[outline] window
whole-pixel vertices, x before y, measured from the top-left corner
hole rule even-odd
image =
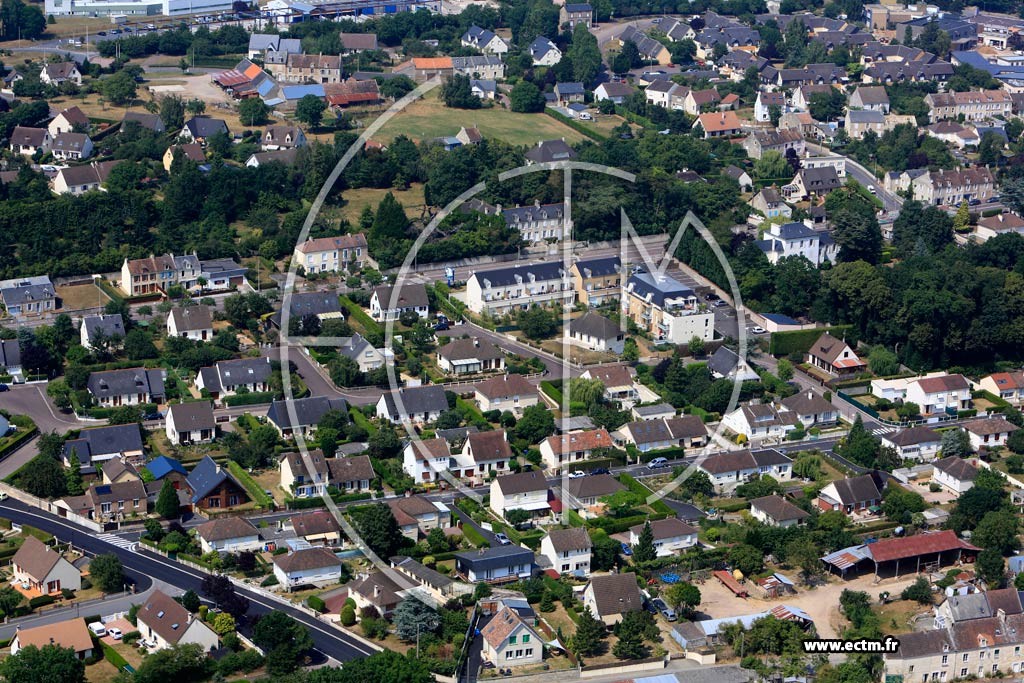
[[[962,662],[967,662],[968,660],[969,654],[966,653],[962,655]]]
[[[943,655],[942,658],[942,665],[944,666],[948,664],[948,655]]]
[[[524,634],[522,638],[522,644],[526,644],[530,642],[530,635],[526,634]]]
[[[962,668],[960,672],[960,677],[966,677],[968,674],[968,669],[966,668]]]
[[[529,648],[525,650],[525,656],[527,657],[531,657],[533,653],[533,649],[531,648]]]
[[[512,646],[513,645],[517,644],[517,636],[512,634],[509,638],[509,642]]]

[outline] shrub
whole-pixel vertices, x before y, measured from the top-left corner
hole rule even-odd
[[[322,613],[326,611],[326,605],[324,600],[317,596],[309,596],[307,600],[307,605],[314,610],[318,612]]]
[[[270,575],[260,583],[261,587],[268,587],[278,585],[279,582],[276,576]]]
[[[122,642],[127,644],[131,644],[137,641],[141,638],[141,633],[136,630],[134,631],[130,631],[122,635]]]
[[[347,604],[341,611],[339,616],[341,624],[347,627],[353,626],[356,622],[355,610]]]
[[[40,607],[46,606],[55,603],[55,598],[51,595],[44,595],[30,599],[29,604],[30,609],[34,610]]]

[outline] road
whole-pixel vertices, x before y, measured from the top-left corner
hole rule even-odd
[[[904,199],[885,189],[882,182],[872,173],[847,155],[846,170],[848,175],[865,187],[872,186],[876,188],[876,195],[883,203],[886,212],[898,212],[902,206]],[[837,152],[813,143],[807,142],[806,148],[814,153],[826,155],[837,154]]]
[[[97,538],[92,531],[72,524],[67,521],[27,506],[12,499],[0,503],[0,515],[14,522],[31,525],[53,534],[63,540],[69,540],[77,547],[92,555],[110,553],[117,555],[128,572],[133,575],[144,575],[163,583],[175,586],[183,591],[191,589],[201,594],[201,582],[205,574],[159,556],[134,552]],[[264,597],[248,589],[236,588],[236,592],[250,600],[251,605],[246,622],[241,628],[244,633],[251,629],[252,618],[277,611],[286,613],[307,627],[317,652],[339,662],[372,655],[376,651],[341,630],[316,619],[301,610]]]

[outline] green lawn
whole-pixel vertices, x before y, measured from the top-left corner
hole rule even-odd
[[[532,114],[513,113],[498,106],[489,109],[471,110],[452,109],[444,106],[432,91],[421,100],[413,103],[387,123],[374,138],[390,140],[401,133],[418,140],[457,135],[461,126],[478,127],[484,137],[499,139],[514,145],[532,145],[541,140],[561,138],[572,144],[585,139],[582,134],[542,113]]]

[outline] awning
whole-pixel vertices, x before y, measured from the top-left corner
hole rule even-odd
[[[550,509],[550,505],[545,501],[541,502],[536,502],[517,505],[513,508],[509,509],[521,509],[529,511],[534,511],[541,510]]]

